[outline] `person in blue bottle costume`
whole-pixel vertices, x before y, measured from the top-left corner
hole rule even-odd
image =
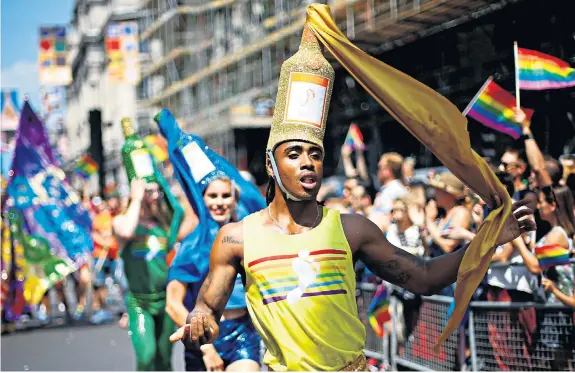
[[[194,231],[184,239],[170,267],[167,291],[167,311],[179,327],[185,324],[189,311],[193,309],[200,289],[209,271],[209,259],[212,245],[221,227],[231,221],[238,221],[249,214],[265,207],[265,201],[256,186],[245,180],[234,166],[207,146],[200,137],[185,133],[179,128],[173,116],[168,110],[164,109],[154,117],[162,134],[168,140],[168,153],[174,168],[175,176],[181,184],[198,218],[199,222]],[[220,326],[220,338],[212,345],[203,346],[201,351],[185,350],[186,371],[259,371],[259,353],[260,339],[249,317],[245,299],[244,285],[238,276]]]

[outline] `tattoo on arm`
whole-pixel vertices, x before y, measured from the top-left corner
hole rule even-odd
[[[415,256],[402,249],[398,248],[397,247],[394,253],[394,254],[400,257],[402,257],[408,260],[412,263],[418,267],[424,267],[425,265],[425,260],[421,258]]]
[[[231,294],[235,283],[235,273],[229,273],[225,271],[217,273],[219,274],[215,278],[211,272],[201,287],[195,309],[203,311],[210,311],[218,323]]]
[[[230,244],[243,245],[243,241],[240,241],[235,238],[232,236],[224,236],[222,240],[222,243],[226,244]]]
[[[211,272],[210,272],[207,277],[199,291],[198,298],[196,303],[199,304],[204,303],[204,296],[206,292],[209,288],[213,277]]]
[[[425,261],[422,259],[414,256],[403,250],[404,249],[397,248],[394,253],[394,259],[386,262],[382,263],[382,267],[386,273],[387,280],[395,284],[402,286],[408,283],[413,278],[413,271],[412,273],[413,266],[421,268],[425,268]],[[406,259],[409,263],[404,263]],[[399,261],[403,262],[401,265]]]

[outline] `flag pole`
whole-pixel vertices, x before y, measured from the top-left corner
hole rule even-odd
[[[491,81],[493,80],[493,76],[490,76],[482,86],[480,89],[469,103],[462,113],[463,116],[466,116],[479,97],[483,92]]]
[[[516,106],[517,110],[520,110],[520,98],[519,77],[519,70],[518,49],[518,44],[515,40],[514,43],[514,52],[515,74],[515,80],[516,102]]]

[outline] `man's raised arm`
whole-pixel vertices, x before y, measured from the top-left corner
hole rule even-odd
[[[182,340],[187,348],[193,348],[198,349],[201,345],[211,343],[216,340],[219,332],[218,323],[231,294],[234,286],[243,249],[243,234],[242,223],[232,223],[222,227],[213,245],[210,257],[210,271],[200,290],[195,308],[186,319],[186,324],[169,337],[171,342]]]
[[[358,258],[364,262],[369,269],[379,277],[389,282],[404,288],[416,294],[431,295],[456,281],[458,270],[464,255],[466,247],[455,252],[432,259],[426,259],[414,256],[403,250],[389,243],[377,226],[364,217],[357,215],[344,215],[343,218],[345,230],[350,232],[348,239]],[[521,219],[533,213],[531,209],[524,207],[531,201],[523,200],[513,204],[513,213],[509,218],[502,233],[496,242],[497,246],[511,241],[522,233],[534,230],[536,226],[534,221],[529,219]]]

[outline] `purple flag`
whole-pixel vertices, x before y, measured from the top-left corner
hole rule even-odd
[[[19,126],[16,133],[14,155],[7,191],[8,197],[7,206],[13,206],[21,212],[24,218],[27,233],[40,235],[48,240],[53,253],[62,257],[69,257],[78,265],[84,264],[88,259],[93,246],[91,235],[91,220],[87,211],[81,206],[79,197],[74,190],[70,187],[49,143],[47,134],[43,124],[33,111],[28,102],[25,102],[21,113]]]
[[[10,178],[9,184],[14,177],[19,176],[31,177],[50,165],[59,167],[49,142],[47,133],[43,124],[34,112],[26,100],[21,113],[19,125],[15,137],[15,146],[12,167],[13,172]]]

